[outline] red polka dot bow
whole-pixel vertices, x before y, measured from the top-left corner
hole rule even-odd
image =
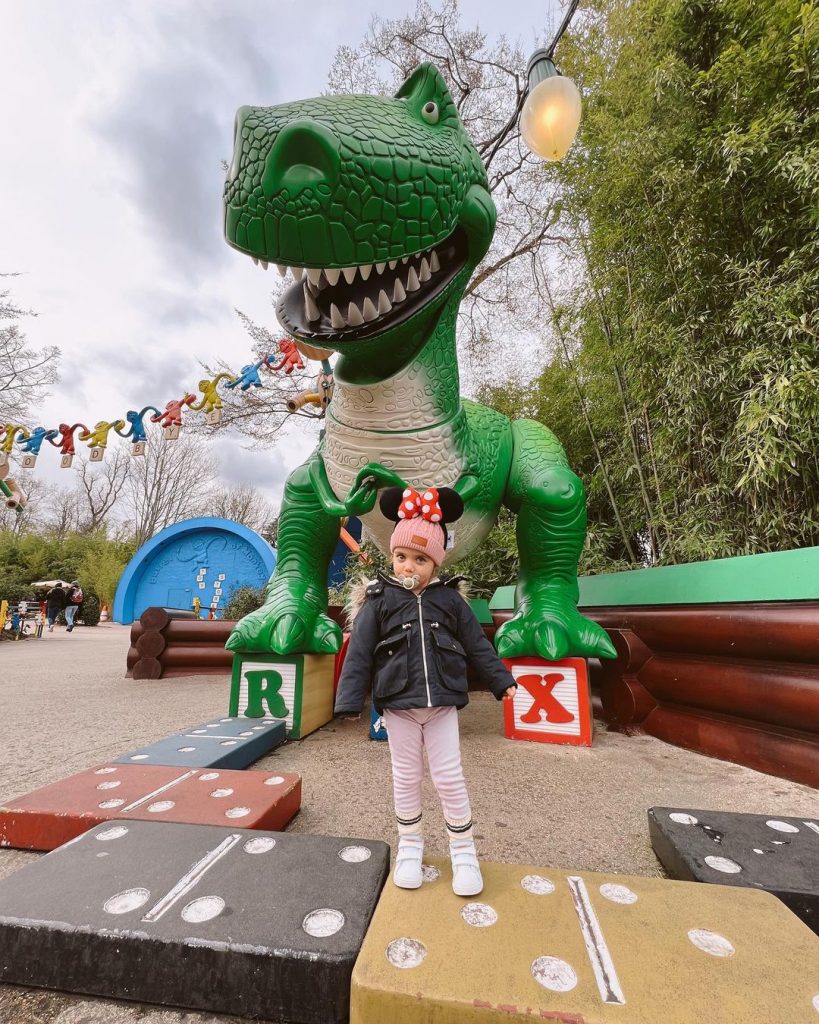
[[[418,517],[434,523],[440,523],[443,517],[436,488],[429,488],[420,493],[412,488],[408,488],[403,491],[402,500],[397,514],[399,519],[410,519]]]

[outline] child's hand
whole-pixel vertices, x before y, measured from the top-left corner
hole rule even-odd
[[[507,688],[502,699],[506,700],[511,699],[514,695],[518,685],[514,685]]]

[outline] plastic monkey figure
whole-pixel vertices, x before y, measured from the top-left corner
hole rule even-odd
[[[258,387],[262,387],[263,385],[259,375],[259,370],[262,366],[267,364],[270,357],[267,356],[253,364],[248,364],[241,368],[240,374],[226,385],[227,388],[232,389],[238,386],[241,391],[247,391],[251,386]]]
[[[34,429],[29,437],[17,441],[23,453],[38,456],[42,445],[45,440],[50,440],[57,435],[57,431],[40,426]]]
[[[24,426],[10,423],[6,423],[3,429],[3,441],[0,445],[0,451],[9,454],[11,453],[16,439],[20,441],[31,436],[29,432]]]
[[[55,441],[49,438],[49,442],[56,447],[60,448],[60,452],[63,456],[76,454],[75,449],[74,433],[79,429],[88,434],[90,434],[88,427],[80,422],[69,426],[67,423],[61,423],[55,433],[59,435],[59,440]]]
[[[108,436],[112,429],[116,430],[124,426],[124,421],[120,420],[114,421],[99,421],[92,430],[85,430],[79,434],[80,441],[88,441],[88,448],[107,448]]]
[[[162,417],[160,411],[152,406],[146,406],[141,411],[131,410],[126,413],[126,419],[129,425],[129,429],[124,433],[119,428],[116,432],[121,436],[125,438],[130,438],[134,444],[146,441],[146,430],[143,421],[146,414],[150,411],[156,414],[156,417]]]
[[[223,379],[232,382],[236,379],[230,373],[222,372],[211,380],[205,379],[199,381],[198,387],[202,394],[202,399],[198,404],[189,406],[194,411],[204,411],[206,415],[216,410],[223,408],[223,404],[217,390],[219,384]]]
[[[283,368],[286,375],[290,375],[294,369],[304,369],[305,365],[301,358],[301,354],[292,339],[286,338],[280,340],[278,345],[279,351],[283,353],[283,357],[280,362],[275,365],[271,365],[269,361],[273,356],[268,356],[268,365],[271,370],[277,371]]]
[[[180,400],[173,400],[167,403],[164,411],[151,417],[151,422],[161,422],[161,426],[165,428],[182,425],[182,408],[185,406],[190,406],[195,399],[195,395],[186,393]]]

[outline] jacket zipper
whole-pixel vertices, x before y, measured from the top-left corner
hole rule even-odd
[[[426,690],[428,701],[427,707],[432,708],[430,689],[429,684],[428,671],[424,631],[424,622],[422,613],[421,594],[417,595],[418,609],[422,647],[422,652]]]

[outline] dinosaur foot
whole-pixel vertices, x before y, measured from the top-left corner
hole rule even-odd
[[[502,658],[536,656],[553,661],[569,656],[615,658],[616,651],[605,630],[599,625],[579,614],[571,603],[554,599],[541,601],[533,602],[498,629],[495,641],[497,651]]]
[[[324,606],[313,600],[305,600],[303,586],[290,588],[286,584],[273,587],[264,605],[241,619],[234,628],[225,646],[231,651],[276,653],[282,655],[297,653],[334,654],[340,650],[342,639],[341,628],[324,612]]]

